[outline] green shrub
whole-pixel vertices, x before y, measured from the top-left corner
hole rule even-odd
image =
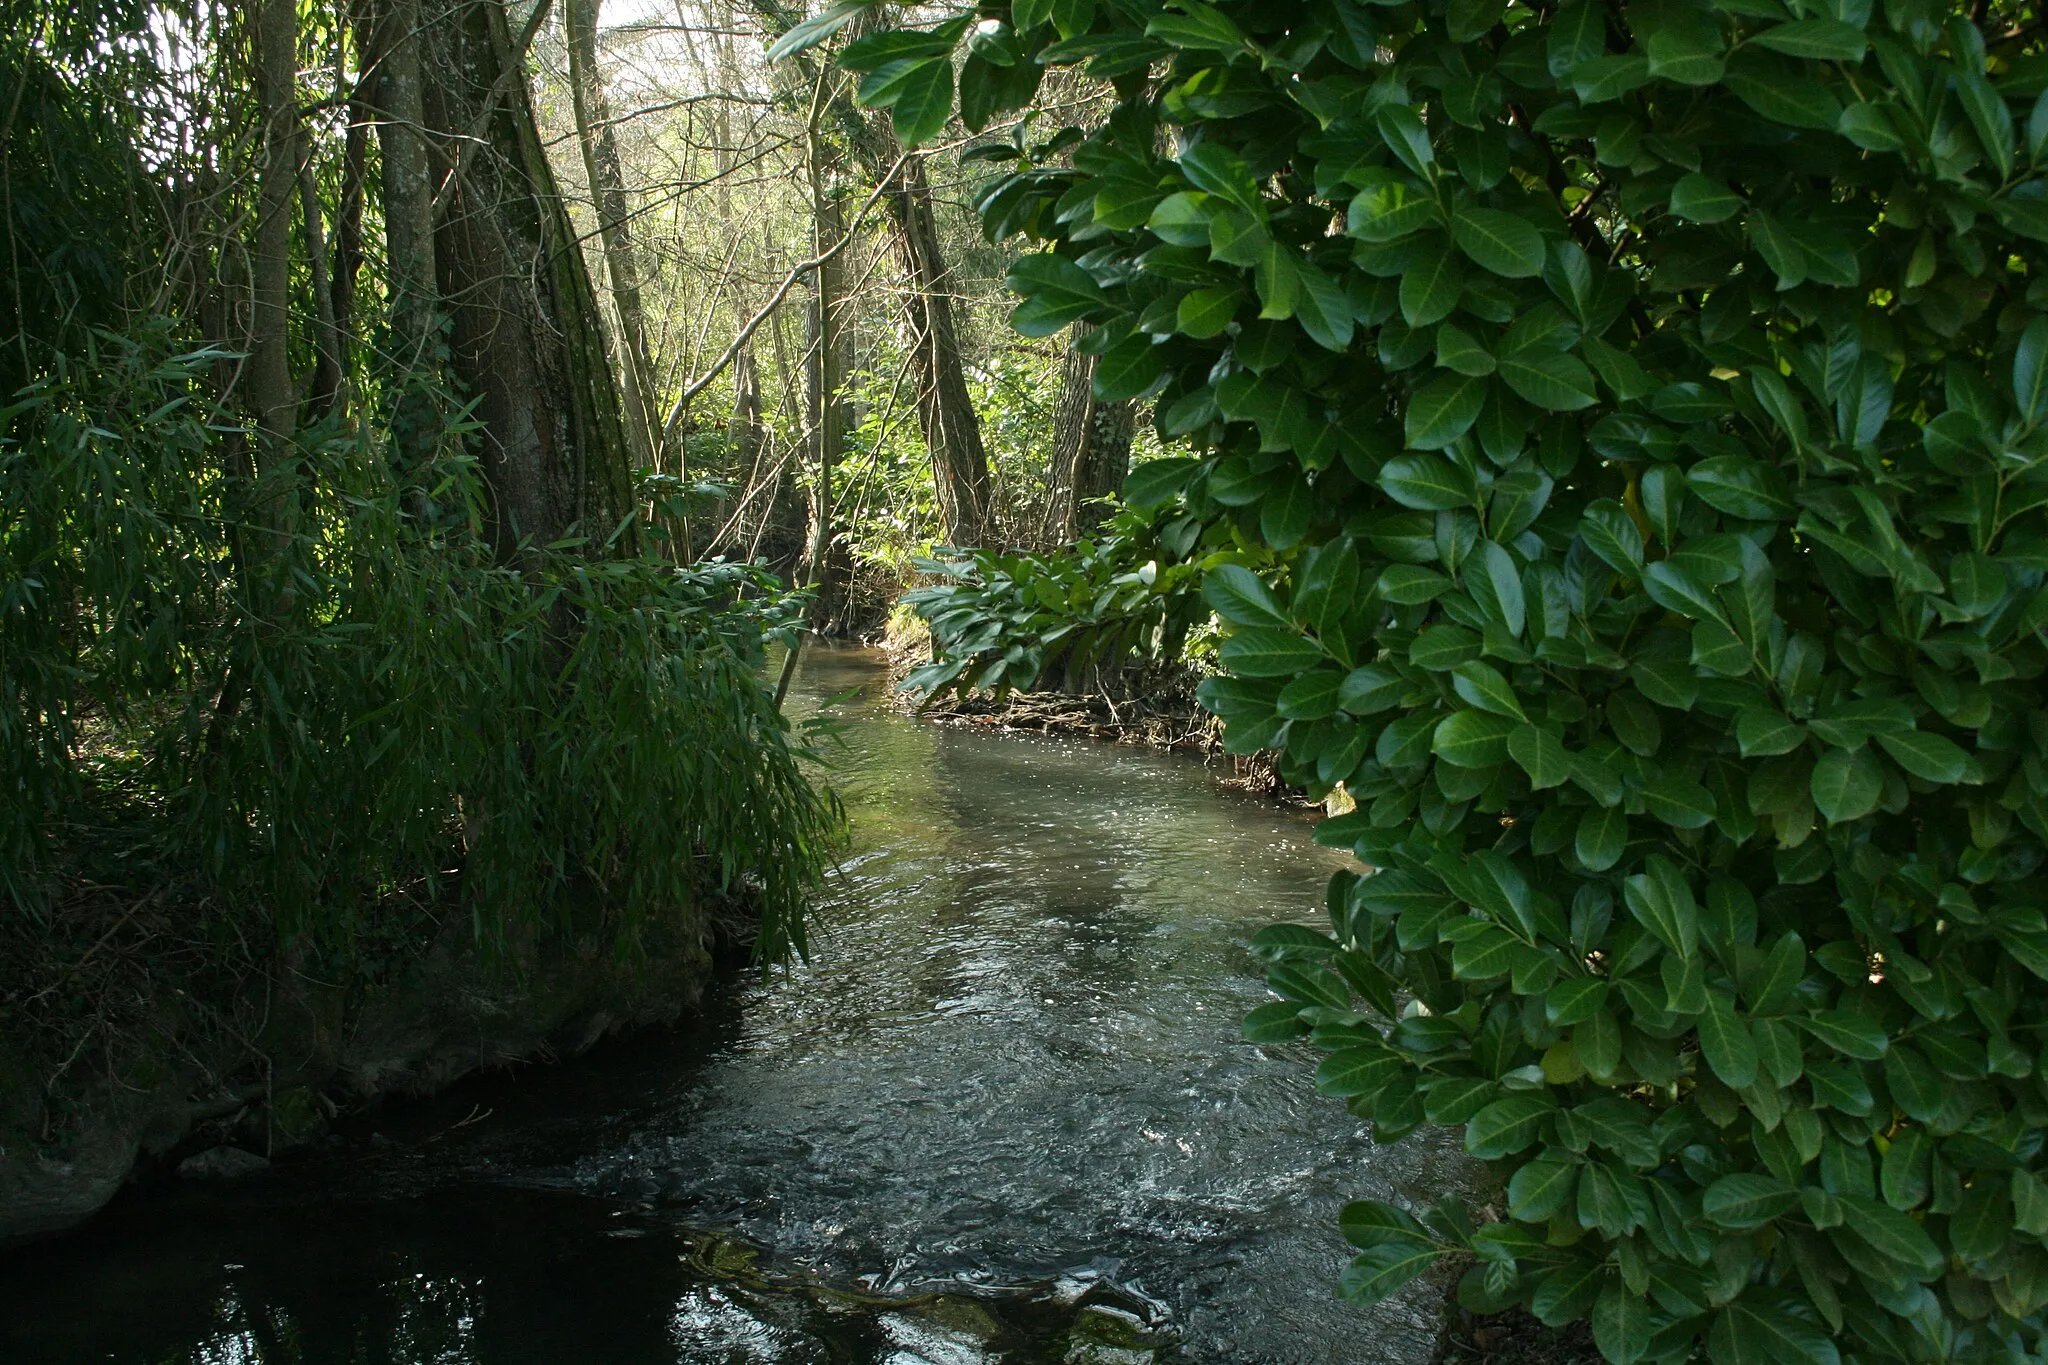
[[[2032,6],[1894,0],[1302,3],[993,0],[966,38],[960,105],[971,129],[1031,97],[1038,65],[1074,66],[1115,83],[1118,105],[1104,128],[1034,145],[1028,124],[983,154],[1009,163],[979,199],[989,231],[1051,243],[1011,272],[1027,333],[1091,321],[1104,398],[1156,394],[1162,429],[1194,447],[1179,496],[1287,557],[1270,581],[1228,566],[1209,577],[1208,599],[1235,628],[1207,698],[1236,735],[1284,749],[1291,776],[1347,786],[1360,806],[1321,831],[1380,871],[1333,879],[1330,934],[1280,927],[1261,939],[1280,1000],[1247,1023],[1258,1041],[1307,1033],[1329,1051],[1316,1080],[1391,1141],[1425,1123],[1454,1124],[1506,1182],[1500,1222],[1353,1204],[1347,1294],[1370,1302],[1447,1255],[1475,1257],[1459,1292],[1476,1309],[1523,1303],[1552,1324],[1587,1315],[1610,1361],[2039,1360],[2048,1298],[2047,1069],[2047,711],[2043,707],[2048,429],[2048,182],[2048,33]],[[946,49],[868,37],[866,95],[918,134],[953,87]]]
[[[905,689],[925,696],[945,690],[1003,692],[1065,685],[1085,689],[1133,661],[1145,664],[1180,663],[1191,627],[1211,616],[1202,596],[1200,567],[1185,558],[1191,542],[1200,541],[1205,527],[1193,517],[1122,511],[1110,520],[1100,536],[1053,555],[978,550],[958,559],[917,561],[917,567],[941,580],[908,592],[902,600],[930,627],[933,658],[906,678]]]

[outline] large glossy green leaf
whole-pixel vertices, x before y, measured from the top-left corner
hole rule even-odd
[[[1508,550],[1495,540],[1480,541],[1467,563],[1465,577],[1467,590],[1490,625],[1502,629],[1510,637],[1522,636],[1526,622],[1526,597],[1519,570]]]
[[[1536,229],[1526,218],[1500,210],[1472,208],[1459,211],[1452,220],[1452,235],[1460,250],[1475,263],[1491,273],[1508,278],[1533,278],[1541,273],[1545,258],[1544,242]]]
[[[1346,1300],[1363,1307],[1377,1303],[1429,1270],[1446,1253],[1434,1246],[1390,1243],[1361,1253],[1345,1269],[1340,1280],[1340,1289]]]
[[[1452,670],[1454,690],[1461,699],[1479,710],[1526,721],[1527,716],[1512,686],[1499,670],[1481,660],[1471,660],[1458,665]],[[1564,780],[1560,771],[1558,781]]]
[[[1532,789],[1541,790],[1562,785],[1570,776],[1569,757],[1560,738],[1553,731],[1534,725],[1522,725],[1512,732],[1508,739],[1509,754],[1528,776]]]
[[[1723,182],[1697,172],[1692,172],[1680,177],[1672,189],[1668,205],[1672,213],[1689,221],[1706,224],[1724,222],[1742,209],[1744,201]]]
[[[1580,1166],[1577,1161],[1564,1157],[1538,1159],[1519,1167],[1508,1183],[1508,1210],[1514,1218],[1527,1222],[1538,1223],[1546,1221],[1569,1205],[1575,1192]]]
[[[1220,660],[1232,671],[1244,677],[1293,677],[1320,662],[1324,656],[1320,646],[1288,631],[1269,628],[1241,629],[1225,641],[1219,652]]]
[[[1315,1083],[1318,1092],[1339,1097],[1375,1094],[1401,1070],[1404,1064],[1399,1055],[1382,1046],[1359,1046],[1339,1049],[1326,1056],[1316,1070]]]
[[[1255,574],[1241,565],[1223,564],[1211,570],[1203,582],[1203,597],[1222,619],[1241,625],[1288,628],[1292,623],[1268,586]]]
[[[1093,313],[1109,301],[1091,274],[1068,258],[1051,252],[1022,257],[1011,265],[1006,276],[1012,290],[1026,296],[1012,316],[1012,325],[1027,336],[1049,336],[1076,320]]]
[[[1710,991],[1707,1010],[1699,1017],[1698,1027],[1702,1053],[1716,1077],[1731,1088],[1742,1089],[1755,1082],[1758,1068],[1757,1051],[1748,1027],[1729,998]]]
[[[1948,784],[1962,781],[1969,767],[1969,756],[1954,742],[1942,736],[1913,730],[1879,731],[1874,737],[1879,745],[1906,772],[1930,782]]]
[[[1850,24],[1831,18],[1812,18],[1774,25],[1758,32],[1751,40],[1759,46],[1792,56],[1821,61],[1855,61],[1861,58],[1868,46],[1864,33]]]
[[[1869,1017],[1842,1010],[1824,1010],[1812,1014],[1794,1016],[1794,1022],[1819,1041],[1843,1055],[1860,1060],[1873,1061],[1884,1056],[1889,1046],[1889,1037],[1882,1025]]]
[[[1774,1177],[1757,1174],[1739,1173],[1721,1177],[1707,1188],[1702,1198],[1702,1215],[1717,1227],[1732,1230],[1752,1230],[1798,1207],[1798,1191],[1792,1186]]]
[[[1477,710],[1458,710],[1438,723],[1431,742],[1432,751],[1446,763],[1465,768],[1488,768],[1505,761],[1508,755],[1507,742],[1517,723],[1510,717]]]
[[[1415,391],[1408,403],[1404,440],[1409,449],[1425,451],[1439,450],[1449,445],[1472,427],[1483,407],[1489,386],[1487,378],[1447,372],[1437,374]],[[1409,506],[1428,507],[1429,503],[1408,500],[1389,486],[1388,491]]]
[[[1403,319],[1411,328],[1431,327],[1449,316],[1456,306],[1463,289],[1464,271],[1457,257],[1448,244],[1442,244],[1433,250],[1402,275],[1399,291],[1399,302]]]
[[[1606,807],[1596,805],[1587,809],[1577,825],[1574,842],[1574,850],[1578,860],[1590,870],[1597,872],[1606,871],[1618,862],[1625,848],[1628,835],[1627,818],[1620,806]]]
[[[1716,1312],[1707,1339],[1709,1356],[1718,1365],[1840,1365],[1840,1353],[1823,1325],[1794,1316],[1782,1309],[1746,1295]]]
[[[1815,765],[1811,780],[1811,792],[1815,808],[1831,823],[1841,823],[1860,819],[1875,810],[1883,791],[1883,771],[1875,757],[1867,747],[1851,750],[1830,748]]]
[[[1485,1159],[1494,1159],[1524,1150],[1535,1143],[1554,1110],[1549,1101],[1534,1095],[1515,1095],[1493,1102],[1476,1114],[1466,1125],[1466,1148],[1472,1155]]]

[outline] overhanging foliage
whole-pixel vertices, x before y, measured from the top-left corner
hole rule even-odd
[[[1217,4],[1144,0],[993,0],[967,34],[961,100],[971,129],[1029,98],[1035,66],[1082,66],[1119,92],[1108,126],[1035,144],[1021,126],[979,202],[990,233],[1047,243],[1012,273],[1027,334],[1090,321],[1102,396],[1156,395],[1162,433],[1191,443],[1172,495],[1284,558],[1272,574],[1222,566],[1208,581],[1234,677],[1208,689],[1237,747],[1271,745],[1311,790],[1342,781],[1361,804],[1321,830],[1380,871],[1332,880],[1330,934],[1282,927],[1260,940],[1280,1000],[1247,1024],[1258,1041],[1308,1034],[1328,1051],[1317,1081],[1393,1141],[1424,1123],[1454,1124],[1507,1181],[1501,1222],[1354,1204],[1347,1294],[1376,1300],[1450,1254],[1476,1257],[1460,1294],[1481,1310],[1522,1303],[1553,1324],[1588,1315],[1609,1360],[2020,1360],[2041,1349],[2048,1297],[2043,839],[2048,837],[2048,713],[2041,708],[2048,559],[2048,288],[2036,276],[2048,235],[2048,57],[2032,7],[1871,0]],[[906,45],[868,78],[914,137],[932,131],[927,94],[953,88],[952,53]]]

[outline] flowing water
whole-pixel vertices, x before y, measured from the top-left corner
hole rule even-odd
[[[613,1045],[573,1064],[472,1081],[437,1099],[346,1125],[336,1150],[223,1190],[175,1184],[130,1195],[82,1234],[0,1260],[0,1361],[166,1363],[834,1362],[919,1365],[1062,1361],[1310,1364],[1426,1360],[1436,1325],[1428,1287],[1367,1314],[1339,1302],[1333,1287],[1346,1256],[1334,1216],[1346,1197],[1425,1198],[1470,1178],[1448,1148],[1423,1136],[1382,1151],[1337,1104],[1312,1093],[1309,1051],[1238,1042],[1239,1016],[1266,997],[1243,945],[1264,922],[1317,919],[1332,855],[1298,816],[1221,786],[1217,771],[1165,755],[917,722],[890,709],[879,659],[859,650],[808,653],[791,706],[806,713],[847,692],[832,778],[851,814],[855,841],[820,913],[809,966],[724,980],[695,1024]]]

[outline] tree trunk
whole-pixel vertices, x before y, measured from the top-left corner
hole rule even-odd
[[[652,369],[647,348],[637,255],[633,240],[621,164],[597,58],[596,34],[601,0],[564,0],[570,73],[576,129],[599,227],[605,267],[615,312],[628,439],[638,466],[661,470],[661,439],[653,413]]]
[[[435,358],[439,340],[439,305],[433,217],[434,173],[425,112],[420,0],[369,0],[371,36],[366,55],[373,78],[368,100],[377,118],[389,307],[390,360],[399,394],[392,414],[394,462],[401,479],[410,475],[428,459],[439,424],[428,389],[437,366]]]
[[[260,616],[285,616],[295,597],[281,564],[293,529],[296,497],[290,473],[296,462],[297,395],[290,366],[291,220],[298,183],[297,30],[295,0],[263,0],[252,13],[257,106],[261,120],[256,215],[248,259],[246,400],[257,424],[253,469],[239,443],[230,443],[229,460],[241,463],[238,491],[246,497],[239,512],[255,533],[245,541],[241,566],[254,608]]]
[[[500,0],[453,0],[423,32],[426,125],[446,141],[449,170],[437,197],[447,205],[432,239],[441,292],[452,317],[450,367],[473,399],[481,431],[482,465],[493,494],[492,534],[499,557],[510,562],[523,542],[543,545],[578,534],[590,538],[593,551],[632,510],[631,464],[618,393],[605,354],[594,291],[538,132],[529,93]]]
[[[310,162],[301,162],[298,179],[310,280],[315,304],[315,338],[316,361],[311,393],[310,416],[315,423],[326,416],[343,400],[343,342],[339,327],[322,208]],[[294,149],[295,158],[305,150],[303,139],[298,139]]]
[[[846,378],[845,345],[840,307],[846,290],[843,257],[834,256],[814,273],[809,399],[814,473],[804,577],[816,594],[811,621],[815,629],[826,630],[836,625],[841,611],[845,577],[840,560],[832,485],[844,437],[844,412],[840,394]],[[841,205],[826,178],[821,142],[814,130],[810,142],[810,185],[813,201],[814,254],[821,254],[844,234]]]
[[[979,546],[990,533],[992,480],[976,414],[970,400],[947,279],[948,269],[937,234],[932,195],[919,156],[906,160],[887,193],[899,251],[908,278],[914,366],[919,387],[918,416],[931,457],[944,537],[955,546]],[[841,87],[828,98],[826,110],[864,172],[877,184],[888,176],[901,150],[886,121],[865,117]],[[802,9],[783,0],[744,0],[770,34],[784,33],[803,17]],[[816,84],[819,72],[807,57],[798,56],[796,66],[807,86]],[[848,29],[853,36],[866,30],[861,19]]]
[[[257,64],[256,83],[262,130],[255,238],[251,253],[251,341],[248,365],[250,399],[260,434],[259,448],[265,471],[288,460],[297,417],[297,400],[290,369],[289,334],[292,206],[298,189],[296,84],[297,68],[296,0],[263,0],[254,15]]]
[[[888,195],[895,221],[899,254],[911,287],[907,305],[912,328],[920,423],[930,455],[945,538],[952,546],[980,546],[991,532],[991,478],[977,417],[968,391],[943,252],[937,236],[931,191],[920,158],[906,161]]]
[[[1100,403],[1093,395],[1092,384],[1096,358],[1070,343],[1064,360],[1059,403],[1056,412],[1047,523],[1051,543],[1065,544],[1093,533],[1104,519],[1104,509],[1097,500],[1121,491],[1127,472],[1135,422],[1133,402]],[[1072,340],[1077,343],[1088,329],[1077,323]]]

